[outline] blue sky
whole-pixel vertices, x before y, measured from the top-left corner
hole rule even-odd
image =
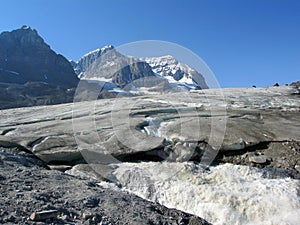
[[[70,59],[77,60],[84,54],[99,47],[109,44],[117,46],[131,42],[145,40],[162,40],[176,43],[191,50],[203,59],[214,73],[222,87],[234,87],[269,86],[277,82],[283,85],[300,79],[300,1],[296,0],[218,0],[150,0],[59,0],[0,0],[0,31],[12,30],[20,27],[25,24],[35,28],[52,49]]]

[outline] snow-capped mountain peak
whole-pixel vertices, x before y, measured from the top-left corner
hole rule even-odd
[[[90,52],[89,52],[84,55],[83,56],[78,62],[77,60],[77,64],[82,58],[93,56],[99,54],[99,53],[101,50],[102,49],[98,48],[94,50]]]
[[[102,53],[105,53],[106,51],[114,49],[115,48],[111,45],[107,45],[105,46],[100,49]]]
[[[84,58],[88,58],[90,57],[95,58],[93,57],[98,57],[110,50],[114,49],[115,48],[111,45],[107,45],[101,48],[98,48],[92,51],[87,53],[78,61],[77,62],[77,63]]]
[[[153,71],[158,74],[166,78],[172,83],[179,83],[193,87],[192,89],[199,88],[203,89],[208,88],[203,77],[199,72],[185,64],[180,62],[172,56],[171,55],[167,55],[166,56],[154,57],[150,58],[146,58],[142,59],[144,60],[151,66]]]
[[[115,48],[111,45],[107,45],[105,46],[97,49],[90,52],[86,54],[80,59],[77,61],[75,65],[73,65],[75,71],[79,78],[80,78],[84,77],[84,73],[94,61],[101,57],[101,56],[109,51],[114,49]]]
[[[187,91],[208,88],[202,75],[194,69],[185,64],[178,61],[177,59],[170,55],[148,58],[136,58],[125,56],[119,53],[110,45],[99,48],[86,54],[75,64],[73,66],[77,74],[80,79],[107,82],[113,82],[112,78],[114,75],[114,71],[119,69],[125,77],[118,77],[116,81],[125,80],[129,77],[132,77],[132,73],[137,74],[133,77],[145,77],[141,74],[152,74],[152,76],[159,80],[165,80],[168,84],[168,89],[172,89],[174,91]],[[128,66],[126,74],[124,67]],[[133,68],[135,63],[138,68]],[[108,52],[110,54],[104,54]]]

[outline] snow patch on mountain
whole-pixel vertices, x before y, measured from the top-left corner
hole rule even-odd
[[[113,49],[113,46],[112,45],[108,45],[101,48],[98,48],[90,52],[85,54],[77,63],[82,59],[85,58],[89,57],[96,58],[100,56],[109,50]]]
[[[94,50],[85,54],[84,54],[82,58],[89,57],[91,56],[94,57],[102,51],[98,48]]]
[[[9,73],[16,75],[20,75],[21,74],[15,71],[7,70],[6,70],[2,68],[0,68],[0,72],[1,71]]]
[[[174,56],[167,55],[166,56],[146,58],[142,59],[143,60],[147,62],[151,67],[154,72],[166,78],[171,83],[175,84],[182,85],[193,90],[196,89],[204,89],[208,88],[208,87],[203,77],[199,72],[185,64],[180,62],[173,57]]]

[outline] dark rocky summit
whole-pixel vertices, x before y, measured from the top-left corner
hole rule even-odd
[[[39,35],[36,30],[26,26],[24,26],[20,29],[14,30],[10,32],[4,32],[0,34],[0,82],[7,83],[14,83],[23,84],[27,82],[43,82],[57,86],[66,87],[74,87],[78,84],[78,79],[69,61],[61,55],[55,53],[44,41]]]
[[[198,217],[173,209],[169,209],[161,205],[149,202],[129,193],[102,187],[91,181],[74,177],[54,170],[50,170],[45,167],[44,162],[37,158],[32,154],[24,152],[24,149],[20,149],[20,145],[15,147],[0,148],[0,183],[1,187],[0,196],[0,223],[9,224],[138,224],[188,224],[199,225],[210,224]]]
[[[73,99],[75,88],[79,81],[69,61],[65,59],[62,55],[56,54],[44,41],[35,30],[23,25],[21,29],[14,30],[10,32],[4,32],[0,34],[0,109],[29,106],[55,104],[71,102]]]

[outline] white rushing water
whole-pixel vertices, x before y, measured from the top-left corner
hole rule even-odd
[[[255,168],[244,166],[228,164],[221,165],[214,167],[210,167],[210,171],[205,171],[192,163],[186,163],[150,162],[148,163],[127,163],[117,164],[117,168],[113,173],[118,181],[123,185],[124,189],[150,201],[155,201],[170,208],[175,208],[201,217],[214,224],[220,225],[223,224],[261,224],[265,225],[272,224],[299,224],[300,218],[300,185],[299,180],[294,180],[289,178],[275,179],[270,179],[268,175],[262,170]]]
[[[148,126],[145,126],[143,130],[141,131],[147,134],[148,135],[156,137],[159,137],[158,128],[159,130],[160,124],[162,121],[162,119],[155,118],[149,117],[147,117],[146,120],[148,122]]]

